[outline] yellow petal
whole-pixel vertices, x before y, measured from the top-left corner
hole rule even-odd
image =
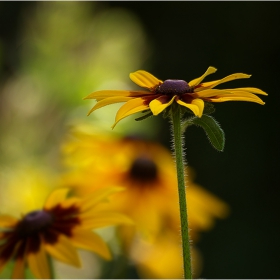
[[[229,91],[233,91],[231,92],[238,91],[244,91],[253,93],[258,94],[264,95],[268,95],[268,94],[260,89],[251,87],[244,87],[244,88],[228,89],[226,90]]]
[[[137,263],[137,269],[139,269],[139,275],[141,279],[182,279],[183,271],[183,264],[181,256],[182,250],[180,244],[180,240],[176,234],[177,233],[170,233],[167,231],[158,236],[154,242],[150,243],[145,240],[141,239],[134,245],[131,251],[131,257],[134,262]],[[192,252],[192,258],[193,256],[193,250]],[[193,257],[192,260],[193,263]]]
[[[74,266],[78,267],[82,266],[78,255],[76,250],[73,246],[68,238],[62,235],[60,235],[58,241],[54,244],[45,244],[46,251],[54,257],[59,260],[63,262]]]
[[[187,194],[187,199],[191,202],[188,206],[190,210],[193,208],[200,208],[202,212],[204,210],[205,214],[200,216],[202,216],[206,215],[212,219],[217,218],[225,218],[229,213],[229,206],[224,202],[214,195],[201,187],[197,185],[196,185],[189,188],[189,192]]]
[[[80,207],[81,201],[81,199],[76,197],[70,197],[72,198],[68,198],[60,203],[61,207],[64,208],[69,208],[73,206],[77,206]]]
[[[179,100],[176,100],[177,103],[188,108],[193,112],[195,116],[201,117],[203,113],[204,108],[204,104],[203,100],[199,99],[195,99],[191,102],[193,103],[186,103],[178,99]]]
[[[194,105],[195,105],[199,108],[199,112],[198,116],[201,117],[203,113],[204,107],[204,101],[201,99],[195,99],[190,103]]]
[[[72,244],[76,247],[92,251],[96,253],[107,260],[111,260],[111,254],[109,250],[107,245],[100,236],[95,233],[91,231],[86,230],[80,231],[82,230],[77,230],[73,232],[73,236],[71,238]]]
[[[82,99],[92,99],[101,100],[105,98],[112,97],[137,97],[149,94],[151,94],[151,92],[147,91],[137,91],[119,90],[100,90],[102,91],[97,91],[90,94],[84,98]]]
[[[65,200],[69,191],[69,189],[67,188],[58,188],[60,189],[55,189],[49,196],[44,206],[44,209],[50,209],[54,207],[59,204]]]
[[[1,215],[0,218],[0,228],[3,227],[1,228],[6,228],[13,227],[18,221],[17,219],[9,215]]]
[[[209,89],[215,87],[220,84],[234,80],[238,79],[249,78],[251,77],[251,75],[240,73],[236,73],[225,77],[225,78],[218,80],[210,82],[203,83],[196,88],[195,87],[194,92],[197,92],[202,90]]]
[[[27,260],[28,260],[28,264],[32,272],[36,278],[50,279],[50,270],[47,259],[46,254],[43,243],[41,243],[39,251],[35,253],[28,253]]]
[[[115,97],[111,97],[105,98],[101,100],[89,111],[87,115],[89,115],[94,111],[105,106],[112,104],[121,102],[125,102],[133,98],[134,97],[117,96],[113,96]]]
[[[229,213],[229,209],[228,205],[212,194],[204,189],[197,185],[194,185],[189,188],[187,195],[189,216],[190,218],[189,222],[191,227],[192,227],[194,232],[198,232],[204,230],[209,230],[214,224],[216,218],[225,218]]]
[[[208,99],[212,102],[217,102],[234,101],[243,101],[254,102],[263,105],[265,104],[259,97],[251,93],[240,91],[241,92],[236,91],[231,94],[227,95],[224,95],[226,94],[220,96],[218,95],[214,98],[210,98]]]
[[[158,115],[160,113],[169,106],[171,105],[174,100],[176,96],[173,96],[171,100],[170,97],[166,95],[163,95],[155,99],[149,103],[149,106],[154,115]]]
[[[10,278],[15,279],[22,279],[26,278],[24,276],[25,262],[23,258],[17,258],[15,262],[15,264],[13,270],[12,277]]]
[[[123,224],[128,224],[132,225],[133,221],[126,216],[122,214],[114,212],[103,212],[97,213],[93,211],[85,213],[79,216],[82,222],[82,227],[85,229],[94,229],[103,227],[116,225]]]
[[[163,83],[163,82],[151,74],[147,72],[142,70],[139,70],[133,73],[130,73],[130,79],[139,86],[142,87],[150,89],[152,89],[159,85]]]
[[[190,87],[194,87],[200,83],[205,77],[211,74],[216,72],[218,70],[215,68],[210,66],[202,76],[193,80],[188,83]]]
[[[141,98],[135,98],[131,100],[130,100],[123,105],[118,111],[116,115],[115,122],[112,127],[113,129],[117,123],[122,119],[132,114],[149,109],[149,108],[148,104],[145,104],[145,99]]]
[[[228,94],[228,95],[231,94],[231,91],[227,90],[213,89],[206,89],[201,91],[195,92],[195,95],[200,98],[204,98],[216,96],[219,94],[219,95]]]
[[[125,190],[123,189],[125,188],[115,187],[109,187],[111,188],[106,188],[97,190],[83,198],[80,207],[80,212],[86,212],[93,208],[94,208],[95,205],[106,199],[111,195],[117,192]]]

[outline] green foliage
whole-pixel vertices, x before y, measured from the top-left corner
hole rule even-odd
[[[150,112],[142,116],[135,119],[137,121],[141,121],[146,119],[154,115],[152,114],[154,113]]]
[[[193,116],[193,113],[189,108],[182,106],[180,108],[182,116],[188,115],[189,116]]]
[[[171,106],[168,106],[163,112],[163,118],[165,118],[165,119],[171,116],[170,115]]]
[[[215,112],[215,107],[212,103],[206,102],[204,102],[204,108],[203,113],[207,115],[211,114]]]
[[[211,116],[206,115],[202,115],[202,117],[201,118],[195,117],[188,119],[184,121],[183,126],[186,130],[186,127],[193,124],[199,126],[203,128],[209,140],[213,147],[219,151],[223,151],[225,143],[225,137],[224,133],[222,129],[216,120]]]

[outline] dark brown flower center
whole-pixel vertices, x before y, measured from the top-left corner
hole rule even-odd
[[[170,95],[180,95],[186,93],[192,93],[193,91],[186,81],[182,80],[173,80],[169,79],[167,80],[166,80],[160,85],[155,89],[156,93]]]
[[[31,212],[24,217],[22,221],[18,224],[17,229],[18,232],[22,237],[31,235],[45,229],[53,223],[53,218],[51,214],[43,210],[38,210],[40,211],[35,211]]]
[[[154,161],[149,158],[145,156],[141,156],[137,158],[136,158],[132,164],[130,170],[130,177],[134,180],[141,183],[145,183],[154,181],[157,177],[158,173],[158,169]]]
[[[23,258],[25,254],[38,252],[42,243],[47,244],[56,244],[59,240],[59,235],[64,235],[68,237],[72,237],[72,232],[75,227],[80,224],[79,213],[79,208],[74,205],[64,208],[60,204],[48,210],[40,210],[31,212],[24,216],[17,224],[14,230],[4,232],[3,237],[5,241],[2,245],[0,239],[0,259],[9,260],[13,253],[16,258]],[[16,250],[14,252],[16,244],[19,244]]]

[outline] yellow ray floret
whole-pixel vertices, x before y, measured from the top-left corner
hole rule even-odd
[[[148,72],[143,70],[139,70],[130,74],[131,80],[139,86],[148,89],[147,91],[132,91],[106,90],[93,92],[84,99],[95,99],[98,103],[89,111],[88,115],[97,109],[104,107],[104,106],[120,102],[127,102],[118,110],[112,129],[122,119],[135,113],[147,110],[151,110],[153,115],[157,115],[161,113],[175,101],[180,105],[188,108],[193,112],[195,116],[200,117],[203,115],[204,105],[204,101],[209,102],[242,101],[254,102],[262,105],[265,104],[256,94],[267,95],[267,93],[258,88],[250,87],[246,87],[231,89],[213,89],[218,85],[238,79],[250,78],[251,75],[240,73],[231,74],[221,79],[202,83],[207,76],[216,72],[216,68],[210,66],[202,76],[192,80],[188,83],[182,80],[168,80],[164,81],[160,80]]]
[[[150,73],[143,70],[139,70],[135,72],[130,74],[129,76],[131,80],[139,86],[145,88],[152,89],[157,86],[163,83],[162,81],[158,79]]]

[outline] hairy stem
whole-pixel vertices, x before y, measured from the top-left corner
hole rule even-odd
[[[179,203],[180,211],[181,229],[182,247],[183,251],[183,255],[184,279],[191,279],[192,277],[191,258],[190,247],[189,232],[187,210],[186,194],[185,177],[185,172],[183,156],[183,141],[181,127],[181,123],[180,106],[175,103],[172,106],[171,114],[173,138],[175,157],[176,163],[177,177],[178,185]]]

